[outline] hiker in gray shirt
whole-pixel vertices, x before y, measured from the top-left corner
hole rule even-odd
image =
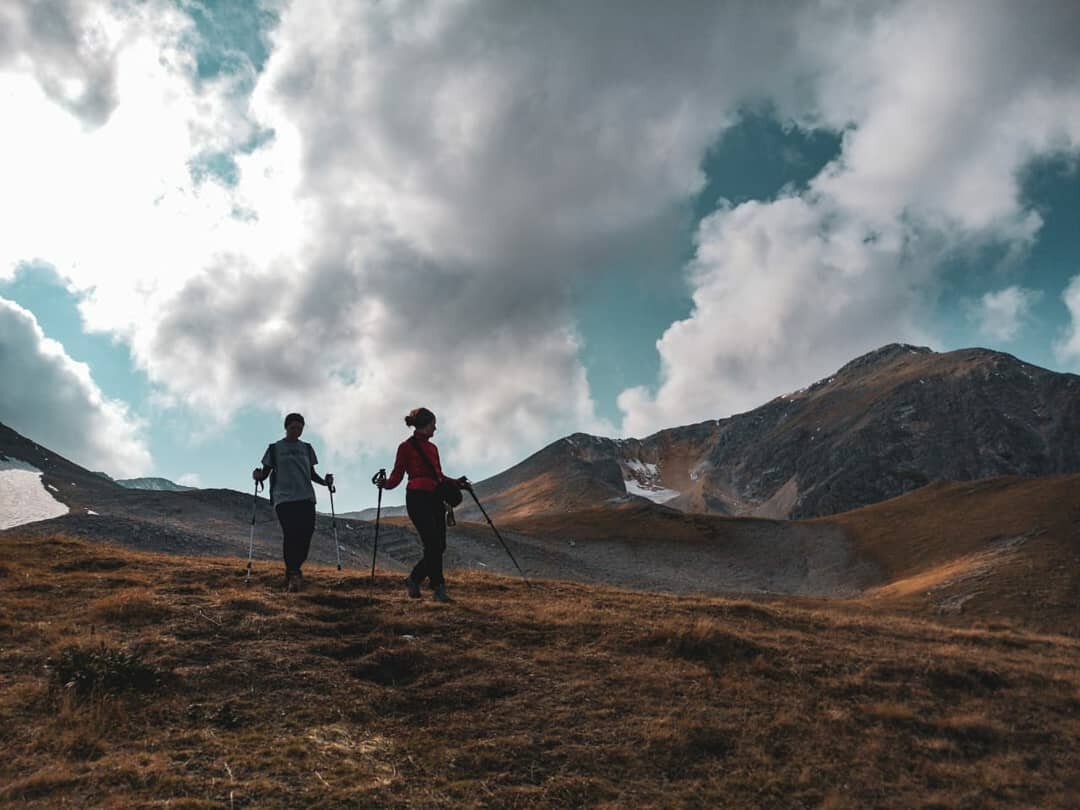
[[[262,466],[253,471],[254,480],[261,481],[270,476],[270,497],[283,532],[283,553],[286,571],[286,589],[291,592],[298,592],[302,586],[301,567],[308,555],[315,524],[315,512],[316,498],[312,482],[333,488],[333,475],[329,474],[324,478],[314,470],[318,460],[313,447],[299,438],[304,429],[304,417],[297,413],[290,413],[285,418],[286,437],[269,445],[261,461]]]

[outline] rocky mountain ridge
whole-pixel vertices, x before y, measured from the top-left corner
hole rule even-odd
[[[830,515],[883,501],[937,480],[961,481],[1012,475],[1037,476],[1080,472],[1080,376],[1051,372],[1002,353],[977,348],[940,353],[925,348],[893,343],[850,361],[831,376],[745,413],[661,431],[643,439],[611,439],[579,433],[560,439],[507,470],[476,485],[478,494],[495,519],[514,520],[535,515],[641,503],[678,512],[793,519]],[[37,466],[58,498],[74,510],[133,515],[147,496],[186,495],[185,508],[200,510],[214,502],[212,510],[239,515],[241,494],[200,490],[176,493],[137,492],[82,468],[0,425],[0,451]],[[483,521],[467,499],[458,519]],[[151,513],[167,505],[146,500]]]
[[[1006,475],[1037,476],[1080,471],[1080,376],[1049,371],[1000,352],[977,348],[938,353],[924,347],[893,343],[852,360],[830,377],[741,414],[659,432],[643,439],[611,439],[576,433],[555,442],[514,467],[477,485],[491,512],[512,518],[552,511],[565,511],[644,498],[684,512],[799,519],[833,514],[886,500],[936,480],[972,480]]]

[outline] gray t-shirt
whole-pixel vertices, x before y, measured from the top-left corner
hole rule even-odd
[[[318,461],[312,445],[299,440],[293,441],[282,439],[269,446],[262,460],[263,467],[273,469],[270,481],[270,496],[274,506],[284,503],[300,501],[317,501],[310,476]]]

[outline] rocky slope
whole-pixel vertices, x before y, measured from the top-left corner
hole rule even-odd
[[[644,439],[611,440],[578,433],[557,441],[514,467],[477,485],[490,513],[512,519],[538,513],[582,509],[644,497],[680,511],[779,518],[802,518],[832,514],[883,501],[937,480],[972,480],[1006,475],[1037,476],[1080,471],[1080,376],[1052,372],[1023,362],[1010,355],[979,348],[937,353],[927,348],[892,344],[853,360],[830,377],[807,388],[777,398],[756,409],[724,419],[665,430]]]
[[[43,484],[50,488],[60,500],[74,510],[80,507],[89,508],[100,498],[108,498],[121,491],[122,487],[99,473],[89,471],[54,452],[21,435],[13,429],[0,422],[0,460],[12,459],[32,465],[43,473]]]

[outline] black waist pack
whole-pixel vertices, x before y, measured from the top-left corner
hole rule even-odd
[[[444,480],[439,482],[436,488],[435,493],[440,499],[450,507],[456,507],[462,503],[463,497],[461,490],[452,480]]]

